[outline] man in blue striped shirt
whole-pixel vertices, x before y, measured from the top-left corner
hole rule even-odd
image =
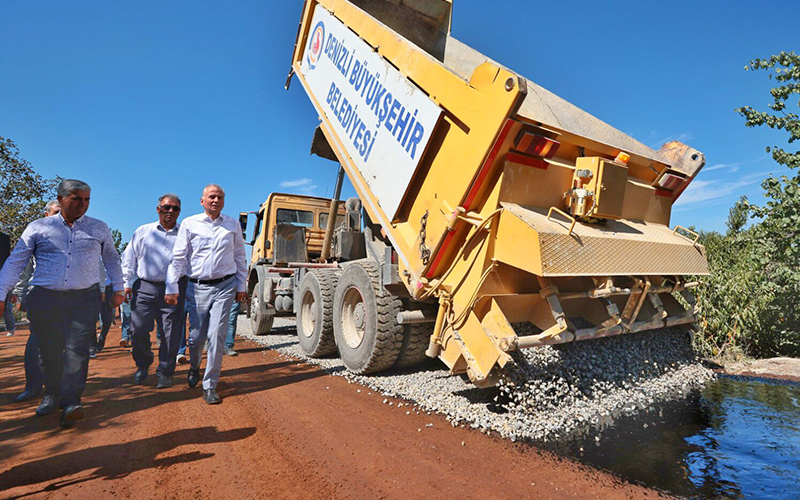
[[[101,258],[114,290],[113,304],[117,306],[124,300],[123,279],[119,258],[108,226],[103,222],[85,215],[89,205],[91,188],[84,182],[67,178],[58,185],[58,199],[62,212],[57,216],[39,219],[28,225],[12,253],[0,271],[0,303],[4,300],[17,281],[32,255],[36,258],[36,267],[30,283],[33,287],[27,298],[28,313],[32,328],[38,332],[45,377],[45,396],[36,411],[37,416],[49,415],[61,407],[61,426],[68,426],[84,417],[84,408],[80,403],[88,372],[89,350],[94,341],[95,327],[100,308],[101,293],[97,283],[100,272]],[[0,313],[5,309],[2,303]]]

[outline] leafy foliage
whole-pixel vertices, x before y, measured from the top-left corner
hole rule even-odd
[[[19,151],[15,143],[9,139],[0,136],[0,198],[2,202],[0,206],[0,230],[9,235],[13,246],[21,235],[26,226],[32,221],[41,217],[46,203],[50,200],[55,198],[55,192],[59,179],[45,179],[40,175],[36,173],[30,163],[19,156]]]
[[[800,56],[792,52],[781,52],[766,59],[755,59],[745,66],[745,70],[762,70],[771,71],[767,77],[783,84],[770,90],[774,102],[768,105],[772,112],[758,111],[748,106],[738,108],[734,110],[745,118],[747,127],[767,126],[774,129],[787,131],[790,136],[788,140],[790,145],[800,138],[800,119],[797,113],[787,112],[787,103],[792,96],[800,96]],[[791,168],[800,168],[800,151],[793,153],[788,152],[776,146],[766,148],[776,162]]]
[[[792,153],[776,146],[766,147],[776,162],[796,171],[792,176],[768,177],[762,184],[768,202],[763,206],[756,206],[744,197],[730,210],[725,236],[715,232],[702,234],[701,241],[706,245],[711,273],[707,286],[700,290],[698,298],[703,308],[704,326],[700,340],[704,347],[713,354],[732,349],[740,349],[755,356],[786,355],[800,356],[800,171],[800,151]],[[800,55],[782,52],[769,58],[752,60],[745,70],[771,70],[769,77],[782,84],[770,91],[773,99],[769,112],[757,111],[748,106],[735,109],[745,118],[747,127],[765,126],[787,132],[789,145],[800,139],[800,121],[797,113],[786,111],[791,96],[800,96]],[[756,221],[752,226],[745,228],[749,219]]]
[[[121,254],[127,246],[127,242],[123,244],[122,241],[122,234],[119,230],[115,229],[111,229],[111,233],[114,244],[117,252]]]

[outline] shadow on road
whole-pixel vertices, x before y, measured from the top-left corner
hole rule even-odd
[[[87,409],[87,418],[73,427],[78,435],[101,428],[122,425],[116,418],[170,403],[185,404],[201,403],[202,392],[199,386],[190,390],[186,384],[187,366],[176,373],[173,380],[175,385],[170,389],[158,390],[154,388],[155,378],[152,373],[145,385],[133,385],[133,374],[114,377],[92,376],[88,381],[84,395],[84,404]],[[296,361],[269,362],[229,369],[223,369],[218,391],[223,398],[260,392],[326,375],[322,371],[310,369]],[[39,439],[45,439],[62,431],[58,427],[58,413],[45,417],[35,417],[34,412],[37,401],[9,404],[4,410],[18,410],[27,406],[31,410],[19,418],[0,418],[0,442],[5,443],[0,449],[0,460],[7,460],[19,452],[20,439],[34,434]]]
[[[256,428],[250,427],[218,432],[217,427],[200,427],[191,429],[183,429],[161,435],[133,441],[94,447],[66,453],[17,465],[0,474],[0,483],[5,491],[11,488],[47,482],[52,482],[41,490],[9,498],[18,498],[39,493],[55,491],[64,487],[96,479],[118,479],[138,471],[154,468],[163,468],[180,463],[186,463],[206,459],[215,454],[193,451],[161,458],[156,458],[161,454],[185,445],[201,445],[235,441],[248,438],[256,432]],[[89,471],[90,474],[72,478],[68,477]]]

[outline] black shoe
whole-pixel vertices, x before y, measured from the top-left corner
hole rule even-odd
[[[75,405],[70,405],[63,409],[61,414],[60,421],[60,427],[67,427],[71,426],[75,422],[81,420],[85,417],[84,407],[79,404]]]
[[[40,395],[41,390],[26,389],[21,393],[14,398],[13,402],[22,402],[31,400],[36,398]]]
[[[134,383],[137,384],[142,384],[144,383],[148,376],[148,372],[147,368],[143,368],[145,369],[138,369],[135,374],[134,377]]]
[[[89,348],[89,357],[93,359],[97,357],[98,350],[97,347],[93,346]]]
[[[191,388],[195,388],[200,380],[200,368],[194,369],[190,368],[188,374],[188,386]]]
[[[226,356],[236,356],[239,354],[231,347],[224,347],[224,352],[222,353]]]
[[[171,376],[161,375],[159,373],[156,385],[156,389],[161,389],[168,388],[172,386],[172,378]]]
[[[44,416],[49,415],[53,413],[57,410],[58,405],[57,401],[55,397],[49,394],[45,394],[40,404],[35,411],[36,416]]]
[[[210,389],[204,390],[203,399],[208,404],[220,404],[222,401],[214,389]]]

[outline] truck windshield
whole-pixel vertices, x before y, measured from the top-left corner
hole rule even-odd
[[[285,209],[277,209],[277,224],[290,224],[302,227],[313,227],[314,219],[312,212],[299,210]]]

